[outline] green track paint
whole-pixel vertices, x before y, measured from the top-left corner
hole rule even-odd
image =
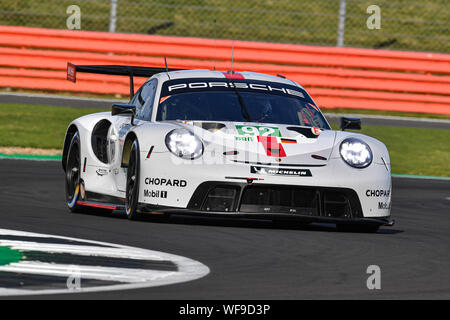
[[[401,174],[391,173],[392,177],[408,178],[423,179],[443,180],[445,180],[450,181],[450,177],[432,176],[421,175],[405,174]]]
[[[55,161],[59,161],[63,158],[62,157],[61,155],[40,155],[20,154],[11,154],[13,155],[8,154],[0,153],[0,159],[4,158],[5,159],[17,159],[32,160],[36,160]]]
[[[2,246],[0,246],[0,266],[1,266],[20,261],[23,257],[22,253],[20,251],[11,249],[10,247]]]

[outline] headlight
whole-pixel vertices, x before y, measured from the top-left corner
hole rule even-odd
[[[348,164],[353,167],[358,168],[364,168],[370,165],[372,161],[373,155],[372,157],[372,152],[369,146],[364,142],[358,139],[354,138],[347,138],[341,143],[340,148],[340,154],[343,160]]]
[[[199,138],[198,138],[191,132],[185,129],[175,129],[167,134],[165,141],[167,148],[174,154],[182,158],[189,159],[193,159],[197,158],[201,156],[203,152],[203,145]]]

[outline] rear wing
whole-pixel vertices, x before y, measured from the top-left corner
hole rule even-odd
[[[130,82],[130,98],[134,97],[134,76],[141,77],[150,77],[157,73],[175,71],[183,69],[172,69],[152,67],[129,66],[125,65],[75,65],[69,62],[68,61],[67,68],[67,80],[74,82],[76,82],[76,76],[77,72],[101,74],[114,75],[129,76]]]

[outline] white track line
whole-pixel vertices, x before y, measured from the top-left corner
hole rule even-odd
[[[28,241],[0,240],[0,245],[23,251],[30,250],[51,253],[69,253],[86,256],[103,256],[108,257],[153,260],[160,260],[170,261],[177,266],[178,271],[169,271],[129,268],[121,268],[67,264],[45,263],[37,261],[29,261],[23,260],[0,267],[0,271],[7,272],[60,276],[70,278],[74,273],[82,279],[92,279],[121,282],[120,284],[81,288],[75,290],[70,288],[64,289],[43,289],[31,290],[0,288],[0,296],[21,295],[31,295],[54,294],[81,292],[92,292],[133,289],[166,285],[194,280],[205,276],[210,272],[208,267],[197,261],[184,257],[167,253],[109,243],[66,237],[20,231],[4,229],[0,229],[0,235],[10,235],[28,237],[37,237],[69,240],[88,243],[95,246],[70,245],[68,244],[40,243],[32,240]]]
[[[153,281],[169,277],[175,274],[175,271],[165,271],[155,270],[116,268],[109,267],[74,265],[59,264],[30,261],[21,261],[23,262],[14,263],[4,266],[0,266],[0,272],[10,272],[53,276],[64,277],[68,278],[76,273],[81,279],[92,279],[106,281],[114,281],[126,283],[141,283]]]

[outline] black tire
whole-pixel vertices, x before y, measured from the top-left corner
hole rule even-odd
[[[81,170],[80,151],[80,144],[79,133],[75,132],[70,143],[67,156],[66,165],[66,170],[65,187],[66,199],[68,207],[70,211],[76,213],[80,213],[84,211],[82,206],[77,204],[80,193],[80,174]]]
[[[133,143],[128,164],[126,184],[126,188],[125,207],[127,217],[131,220],[138,220],[140,215],[137,211],[138,207],[139,185],[140,163],[139,147],[136,138]]]
[[[85,213],[104,214],[108,214],[112,212],[112,210],[108,209],[99,208],[82,206],[78,204],[80,195],[81,181],[80,177],[81,169],[81,155],[80,151],[81,147],[78,130],[72,138],[68,151],[66,163],[66,179],[65,187],[66,199],[69,210],[74,213]]]
[[[343,232],[367,233],[375,233],[379,230],[379,225],[369,225],[349,224],[337,224],[336,227],[338,231]]]

